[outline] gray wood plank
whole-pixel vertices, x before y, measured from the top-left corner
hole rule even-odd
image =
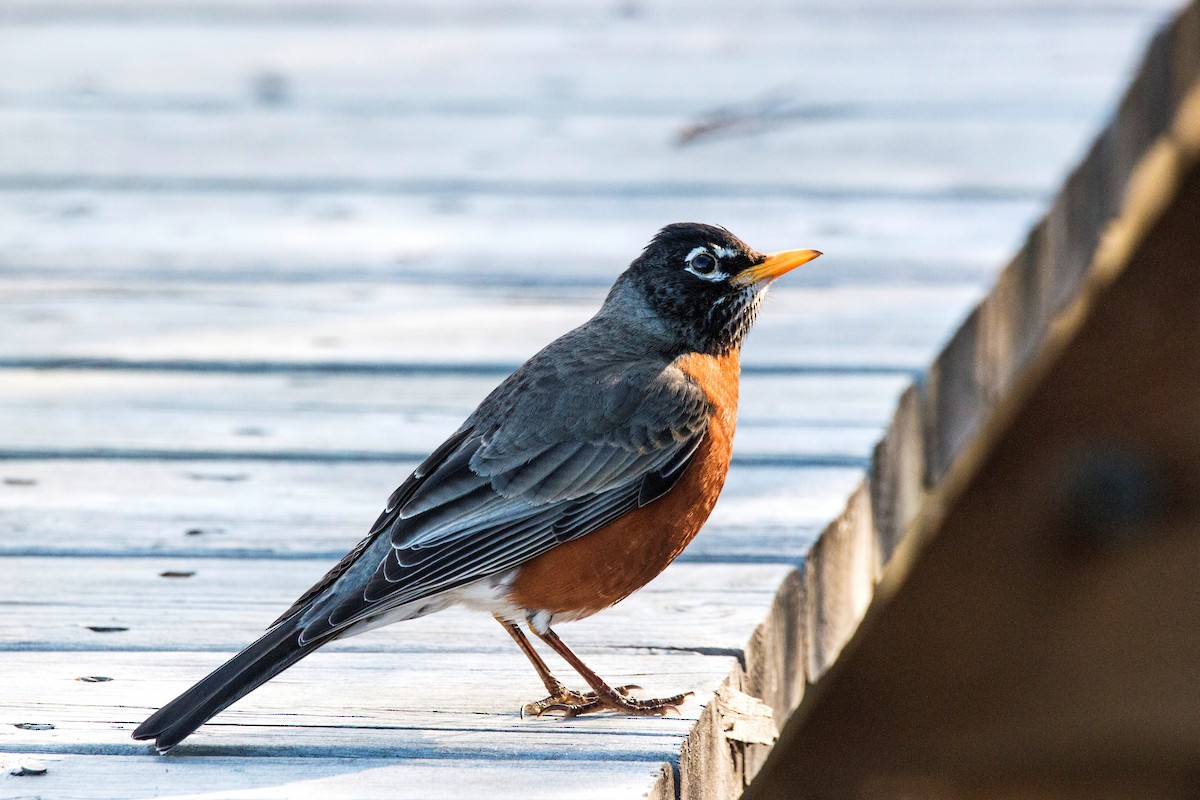
[[[18,443],[29,457],[99,446],[138,458],[0,460],[0,603],[14,612],[0,621],[0,647],[49,649],[0,654],[0,753],[108,754],[102,763],[54,762],[87,792],[124,764],[148,774],[143,764],[230,765],[231,777],[163,778],[163,792],[280,793],[259,776],[304,772],[290,795],[421,779],[397,754],[440,767],[492,763],[537,776],[550,761],[576,763],[579,777],[544,794],[585,794],[590,776],[626,776],[631,795],[663,790],[656,770],[683,757],[684,786],[704,781],[683,738],[709,735],[695,724],[711,690],[730,674],[788,570],[726,561],[796,562],[862,481],[862,469],[750,466],[745,458],[865,452],[876,410],[901,382],[899,374],[821,382],[813,369],[899,371],[924,366],[1094,121],[1163,5],[1116,0],[1101,10],[1061,0],[1033,7],[1018,0],[924,0],[909,9],[816,0],[803,8],[757,0],[755,11],[703,1],[561,6],[517,0],[369,4],[356,0],[131,3],[5,3],[0,71],[0,213],[0,364],[85,357],[214,372],[0,371],[0,443]],[[486,618],[455,612],[400,626],[319,654],[228,712],[187,750],[205,759],[150,760],[126,735],[146,713],[212,667],[356,540],[412,461],[357,463],[336,455],[388,456],[392,442],[428,446],[498,373],[590,314],[608,282],[660,223],[689,218],[725,222],[762,249],[812,245],[831,255],[772,298],[747,349],[747,393],[739,459],[713,520],[681,562],[627,603],[564,630],[606,676],[666,692],[691,684],[703,690],[678,719],[520,722],[513,710],[539,690],[529,667]],[[393,761],[366,775],[334,760],[353,755]],[[0,776],[0,793],[27,791],[34,779]],[[280,760],[295,754],[325,765],[317,774]],[[447,792],[461,795],[478,775],[467,768]],[[44,720],[57,727],[40,731],[14,725]],[[322,364],[365,374],[325,375]],[[683,131],[707,133],[677,148]]]
[[[544,690],[524,656],[514,647],[512,653],[411,654],[316,652],[225,711],[188,740],[188,753],[257,756],[463,757],[509,759],[569,757],[586,761],[669,761],[735,662],[733,657],[689,653],[620,655],[599,653],[588,657],[595,669],[618,683],[639,683],[647,692],[664,694],[690,687],[697,694],[679,707],[680,715],[656,718],[595,715],[573,720],[519,718],[522,703],[541,697]],[[128,733],[148,714],[222,662],[233,653],[5,652],[0,657],[7,674],[21,677],[0,688],[0,752],[143,754],[149,744],[131,741]],[[29,722],[55,725],[50,731],[16,727]],[[80,676],[111,677],[107,682],[79,681]]]
[[[69,460],[0,462],[0,554],[28,554],[268,556],[338,558],[364,535],[390,493],[415,464],[242,461],[120,461],[73,459]],[[797,562],[823,527],[843,509],[847,495],[863,480],[860,468],[776,468],[739,465],[732,469],[724,492],[706,528],[680,558],[684,560]]]
[[[247,759],[235,756],[172,757],[170,761],[148,755],[114,757],[88,755],[32,753],[25,755],[0,754],[0,791],[7,797],[28,793],[65,800],[147,800],[169,796],[175,800],[366,800],[379,798],[441,800],[470,796],[506,800],[545,800],[567,796],[581,800],[611,800],[614,796],[644,797],[657,790],[663,765],[652,761],[577,761],[553,758],[521,760],[519,769],[513,769],[511,762],[476,758],[275,758],[255,760],[252,770],[247,768]],[[13,769],[34,762],[47,770],[43,776],[17,778],[7,774]]]
[[[0,651],[235,651],[253,641],[286,608],[333,565],[332,559],[277,560],[271,559],[12,557],[3,559],[0,605],[21,609],[20,613],[0,617]],[[580,653],[686,652],[727,653],[743,648],[793,567],[782,565],[676,564],[627,600],[586,620],[560,626],[557,631]],[[462,609],[452,609],[326,645],[328,651],[415,653],[516,653],[513,643],[489,615]],[[46,592],[46,575],[73,589],[66,596]]]
[[[0,756],[0,768],[5,774],[23,764],[36,762],[48,770],[43,776],[20,778],[0,776],[0,786],[7,792],[33,791],[62,800],[97,800],[117,797],[138,800],[168,796],[176,800],[366,800],[379,797],[438,800],[482,795],[497,800],[539,800],[563,797],[568,786],[572,798],[606,800],[616,796],[643,797],[658,790],[662,766],[652,762],[590,762],[585,765],[567,760],[525,760],[516,771],[509,764],[481,759],[277,758],[257,762],[254,769],[246,770],[245,759],[234,757],[208,757],[201,759],[174,759],[167,765],[157,756],[109,757],[34,753],[27,756]]]
[[[460,193],[611,193],[728,195],[897,192],[936,196],[1009,195],[1038,198],[1052,186],[1061,165],[1080,156],[1088,128],[1085,119],[1047,119],[1040,115],[1011,122],[991,119],[950,122],[944,119],[832,119],[771,126],[755,135],[752,149],[738,136],[714,136],[694,146],[679,147],[676,140],[686,124],[676,116],[649,116],[577,115],[549,122],[527,113],[487,116],[438,114],[392,117],[251,109],[214,114],[170,111],[0,109],[0,188],[48,187],[193,188],[202,190],[291,189],[335,191],[428,192],[443,188]]]
[[[0,360],[89,358],[160,359],[300,362],[471,363],[515,367],[554,338],[590,318],[603,299],[600,290],[540,292],[535,297],[516,289],[488,292],[467,286],[362,284],[123,285],[32,281],[10,281],[0,295]],[[744,351],[745,365],[921,369],[982,288],[970,285],[806,288],[784,286],[773,292],[764,305]]]
[[[222,281],[237,283],[270,281],[451,282],[467,285],[578,286],[605,287],[637,255],[659,225],[674,221],[694,220],[721,223],[762,251],[814,246],[828,254],[803,275],[806,285],[984,282],[1015,245],[1018,233],[1041,211],[1041,202],[997,197],[973,200],[963,198],[795,196],[791,198],[672,196],[613,197],[476,194],[448,188],[410,195],[295,192],[114,192],[91,190],[0,191],[0,273],[8,277],[129,282]]]
[[[643,0],[634,6],[612,6],[600,3],[552,4],[539,0],[506,0],[497,3],[466,0],[431,2],[356,0],[225,0],[217,4],[207,0],[90,0],[8,0],[5,18],[15,22],[93,22],[183,20],[202,23],[217,19],[279,24],[368,22],[505,22],[553,21],[580,24],[632,18],[653,18],[687,11],[691,17],[743,23],[749,14],[768,15],[795,13],[796,5],[786,0],[752,0],[733,8],[719,0]],[[802,8],[808,16],[871,12],[902,18],[927,15],[1065,13],[1110,14],[1114,12],[1137,13],[1164,6],[1144,0],[1108,0],[1101,5],[1091,0],[1044,0],[1032,6],[1027,0],[918,0],[899,6],[885,0],[855,0],[851,3],[834,0],[806,0]]]
[[[1117,92],[1123,71],[1113,65],[1128,63],[1166,7],[1159,1],[1127,11],[1090,8],[1057,14],[1031,11],[964,13],[883,13],[851,8],[825,14],[791,6],[759,14],[723,9],[707,15],[677,6],[667,13],[628,16],[608,3],[551,14],[549,19],[503,17],[504,11],[472,8],[447,21],[340,24],[330,36],[327,18],[276,25],[240,24],[214,14],[199,24],[90,20],[81,25],[46,19],[13,29],[0,56],[0,96],[18,99],[137,104],[250,105],[260,101],[408,111],[426,108],[523,109],[553,113],[575,109],[693,113],[754,99],[769,107],[781,96],[809,113],[871,105],[893,110],[980,110],[1000,117],[1031,113],[1092,115]]]
[[[252,457],[402,460],[420,459],[450,435],[499,380],[498,376],[326,375],[165,373],[161,372],[0,370],[0,430],[4,430],[0,458],[96,452],[135,454],[142,451]],[[771,455],[802,461],[867,460],[906,381],[897,375],[750,375],[743,379],[735,457]]]

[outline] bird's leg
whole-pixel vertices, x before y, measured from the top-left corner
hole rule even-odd
[[[551,696],[565,696],[569,694],[567,687],[555,678],[544,661],[528,640],[517,624],[497,617],[497,620],[511,636],[521,650],[529,660]]]
[[[587,704],[595,701],[596,695],[592,692],[580,693],[570,690],[553,675],[547,665],[518,626],[511,622],[496,617],[497,621],[503,626],[529,660],[545,686],[549,696],[543,700],[525,704],[521,710],[521,717],[528,715],[539,716],[548,708],[568,705],[575,706]],[[623,693],[638,687],[619,687],[616,691]]]
[[[597,695],[593,692],[575,692],[569,689],[557,679],[518,626],[511,622],[495,617],[510,635],[529,660],[545,686],[549,696],[543,700],[525,704],[521,710],[521,717],[528,715],[539,716],[550,708],[582,707],[597,702]],[[634,685],[617,687],[614,691],[622,695],[641,687]]]
[[[523,711],[530,711],[536,716],[549,712],[558,712],[568,717],[606,709],[637,715],[665,715],[672,712],[678,713],[677,705],[693,693],[687,692],[665,698],[653,699],[639,699],[630,697],[628,691],[642,687],[632,686],[611,687],[576,656],[548,626],[544,633],[531,626],[531,630],[565,660],[586,681],[593,691],[580,694],[569,691],[565,697],[554,697],[554,690],[546,700],[528,704]]]

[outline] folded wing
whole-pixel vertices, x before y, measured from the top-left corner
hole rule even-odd
[[[706,434],[711,405],[701,389],[679,370],[669,365],[648,364],[638,369],[589,370],[586,384],[570,372],[539,375],[536,391],[523,391],[521,370],[500,386],[460,428],[398,488],[368,537],[280,619],[302,613],[302,642],[322,638],[390,611],[522,564],[562,542],[584,536],[669,491]]]

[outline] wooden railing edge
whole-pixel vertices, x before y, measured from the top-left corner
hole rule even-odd
[[[944,485],[955,464],[972,458],[969,445],[996,408],[998,402],[1026,371],[1051,332],[1078,312],[1072,305],[1091,283],[1107,280],[1113,264],[1145,230],[1155,211],[1155,186],[1200,158],[1200,4],[1192,0],[1155,36],[1111,120],[1064,183],[1047,214],[1032,228],[1021,248],[1001,271],[991,292],[976,306],[931,365],[924,379],[903,392],[890,425],[876,448],[866,481],[850,496],[845,510],[817,539],[804,566],[803,662],[795,666],[808,682],[819,680],[854,634],[886,572],[889,584],[902,578],[907,563],[922,546],[908,535],[936,489],[941,504],[954,487]],[[684,797],[717,795],[684,792]]]
[[[1088,280],[1095,280],[1118,236],[1128,238],[1139,218],[1146,216],[1144,181],[1137,180],[1162,149],[1194,155],[1197,144],[1176,123],[1182,108],[1196,104],[1200,81],[1200,2],[1191,2],[1154,39],[1109,125],[1100,133],[1081,163],[1071,172],[1046,215],[1034,227],[1015,256],[1002,269],[992,290],[978,303],[934,361],[922,381],[903,392],[889,427],[875,450],[866,481],[851,496],[843,513],[819,536],[806,561],[809,681],[817,679],[837,656],[862,617],[883,574],[934,487],[939,485],[1000,399],[1024,370],[1051,328],[1061,319]]]

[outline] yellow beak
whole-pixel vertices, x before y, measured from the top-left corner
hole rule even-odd
[[[772,280],[822,255],[821,251],[802,249],[768,254],[767,258],[759,264],[736,275],[731,282],[743,286],[766,280]]]

